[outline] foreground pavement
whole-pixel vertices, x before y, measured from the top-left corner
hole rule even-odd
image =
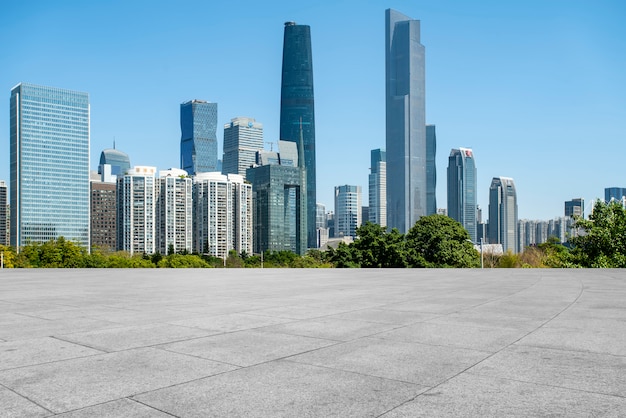
[[[0,417],[293,417],[574,416],[626,416],[626,270],[260,270],[0,270]]]

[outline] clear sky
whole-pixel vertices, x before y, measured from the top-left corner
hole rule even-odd
[[[88,92],[91,105],[91,168],[96,169],[101,149],[110,148],[115,140],[117,148],[129,154],[133,165],[152,165],[162,169],[179,166],[179,104],[187,100],[202,99],[218,103],[218,141],[221,154],[223,131],[221,126],[237,116],[252,116],[264,125],[265,142],[278,141],[283,22],[288,21],[311,25],[314,71],[318,200],[333,211],[333,187],[342,184],[362,185],[366,205],[370,149],[385,148],[384,10],[390,7],[421,21],[421,39],[426,49],[426,122],[437,125],[437,207],[446,207],[446,166],[451,147],[473,147],[478,171],[478,200],[487,218],[488,191],[492,176],[513,177],[516,183],[520,218],[547,219],[563,215],[564,200],[582,196],[588,203],[610,186],[625,187],[626,99],[626,0],[550,0],[501,1],[441,0],[375,1],[350,0],[316,1],[161,1],[157,0],[61,1],[3,0],[0,5],[0,91],[5,92],[4,110],[0,112],[0,179],[9,180],[9,90],[20,81]]]

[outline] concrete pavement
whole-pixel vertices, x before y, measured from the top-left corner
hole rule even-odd
[[[135,270],[4,270],[0,270],[0,417],[292,417],[573,416],[626,416],[626,270],[536,270],[530,269],[416,270],[273,270],[269,269]]]

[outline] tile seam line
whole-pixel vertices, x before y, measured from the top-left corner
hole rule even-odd
[[[508,344],[477,362],[471,365],[463,370],[433,386],[429,389],[421,393],[399,405],[384,412],[375,418],[378,418],[408,403],[413,401],[426,393],[430,392],[435,389],[466,372],[494,356],[540,329],[563,313],[576,303],[581,297],[584,292],[584,285],[581,279],[578,279],[580,287],[579,293],[575,299],[558,313],[544,322],[534,329],[528,332],[516,340]],[[534,285],[543,280],[544,276],[540,276],[540,277]]]
[[[173,417],[180,418],[180,416],[174,415],[165,411],[159,409],[155,407],[131,398],[129,396],[97,403],[85,406],[78,408],[56,413],[52,416],[57,416],[69,413],[79,412],[91,408],[103,405],[124,399],[126,399],[131,402],[137,403],[158,411]]]
[[[12,388],[0,382],[0,387],[4,388],[9,391],[20,397],[25,399],[43,409],[53,414],[57,414],[55,412],[46,407],[31,399],[27,396],[23,395]]]

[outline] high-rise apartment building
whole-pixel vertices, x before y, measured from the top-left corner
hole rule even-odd
[[[569,201],[565,201],[564,206],[564,216],[572,218],[575,217],[584,217],[584,198],[575,198]]]
[[[201,100],[191,100],[180,105],[181,143],[181,168],[192,175],[202,172],[216,172],[218,167],[217,124],[217,103],[212,103]]]
[[[510,250],[514,253],[519,252],[517,247],[518,241],[517,233],[518,231],[518,210],[516,190],[514,182],[512,178],[504,177],[493,177],[489,193],[489,218],[488,231],[490,244],[502,244],[504,252]]]
[[[263,148],[263,125],[255,121],[255,119],[243,117],[231,118],[231,122],[224,125],[224,154],[222,166],[222,174],[237,174],[245,177],[246,169],[250,167],[256,163],[256,153]]]
[[[356,229],[362,224],[361,211],[361,204],[362,200],[361,193],[361,187],[352,185],[344,185],[340,186],[336,186],[334,190],[335,210],[335,236],[350,236],[355,239],[357,238]]]
[[[458,221],[468,231],[471,241],[477,243],[477,180],[476,167],[473,152],[470,148],[459,148],[457,149],[452,149],[449,158],[447,172],[447,204],[448,216]]]
[[[119,250],[127,251],[132,255],[136,253],[141,254],[152,254],[156,252],[156,230],[155,226],[156,220],[156,167],[142,166],[135,166],[128,170],[126,174],[117,178],[117,246]]]
[[[107,164],[111,166],[111,174],[116,176],[120,176],[125,174],[131,167],[130,162],[129,156],[125,153],[114,148],[112,149],[106,149],[101,152],[99,164],[98,169],[98,174],[102,174],[103,170],[103,166]]]
[[[108,163],[100,166],[103,172],[107,173],[110,177],[103,175],[101,181],[90,181],[90,188],[91,197],[90,202],[90,231],[91,237],[90,239],[92,248],[98,248],[105,251],[115,251],[117,248],[117,198],[116,194],[117,188],[116,183],[111,177],[109,172],[111,167]]]
[[[317,244],[317,248],[323,248],[326,244],[328,240],[328,232],[327,221],[326,206],[321,203],[317,203],[316,208],[316,222]]]
[[[269,164],[248,168],[246,177],[252,184],[254,199],[254,252],[258,253],[269,250],[276,251],[287,250],[302,255],[306,253],[307,247],[307,213],[306,174],[303,166],[305,162],[299,157],[302,153],[298,152],[294,142],[284,141],[279,141],[279,152],[276,159],[272,158],[259,158],[259,161],[268,160]]]
[[[192,180],[184,170],[172,168],[172,169],[160,171],[156,186],[156,250],[162,254],[170,254],[172,249],[175,254],[183,251],[192,252],[192,240],[193,234],[192,213],[193,209],[192,192]]]
[[[618,187],[610,187],[604,189],[605,195],[605,200],[607,203],[613,200],[621,201],[625,196],[626,198],[626,188]]]
[[[221,258],[226,258],[230,249],[241,253],[253,254],[253,217],[252,186],[244,181],[244,177],[236,174],[223,175],[217,172],[197,174],[194,178],[193,192],[194,196],[193,237],[195,251]]]
[[[8,188],[6,183],[2,180],[0,180],[0,245],[8,245],[7,236],[7,204]]]
[[[366,220],[384,227],[387,225],[387,204],[386,195],[387,191],[386,178],[386,151],[379,149],[371,150],[371,162],[370,167],[368,196],[369,202],[369,216]]]
[[[394,10],[388,9],[386,13],[386,34],[385,51],[386,73],[386,136],[387,178],[394,180],[387,183],[387,227],[396,228],[402,233],[406,233],[420,217],[428,214],[427,152],[425,114],[425,48],[420,42],[420,21],[412,19]]]
[[[284,34],[281,91],[280,126],[280,140],[289,141],[299,143],[298,149],[303,149],[303,155],[299,157],[303,160],[306,175],[307,229],[307,246],[314,249],[317,243],[315,226],[316,210],[316,166],[315,131],[313,72],[310,26],[306,25],[298,25],[294,22],[285,22]]]
[[[30,242],[43,242],[61,237],[78,243],[85,248],[89,249],[90,208],[89,163],[90,121],[89,98],[87,93],[30,84],[20,83],[11,90],[10,107],[10,169],[11,245],[17,248]]]

